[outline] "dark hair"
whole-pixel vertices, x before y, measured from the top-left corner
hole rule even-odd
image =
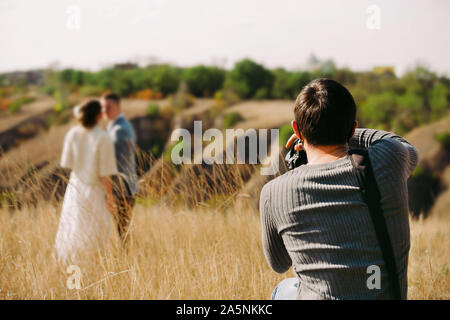
[[[98,100],[89,100],[82,105],[80,109],[80,118],[79,118],[82,125],[87,128],[91,128],[96,125],[98,116],[100,114],[101,110],[101,106]]]
[[[351,137],[356,116],[356,105],[352,96],[346,88],[336,81],[329,79],[320,78],[312,81],[302,89],[295,102],[295,119],[298,124],[299,130],[310,145],[338,145],[345,144]]]
[[[118,94],[111,92],[109,93],[107,93],[102,96],[103,99],[107,100],[111,100],[117,103],[118,105],[120,102],[120,96]]]

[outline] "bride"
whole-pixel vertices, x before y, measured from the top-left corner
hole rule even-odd
[[[75,108],[75,116],[80,124],[72,128],[66,135],[60,165],[71,170],[70,178],[65,192],[55,246],[56,257],[62,262],[72,261],[84,253],[95,251],[104,247],[109,238],[111,215],[114,211],[114,199],[112,193],[110,177],[118,173],[114,151],[113,142],[104,130],[98,126],[102,116],[100,103],[96,100],[91,100]]]

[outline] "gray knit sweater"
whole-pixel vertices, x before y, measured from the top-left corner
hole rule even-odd
[[[381,252],[368,209],[361,196],[357,179],[353,171],[351,159],[347,156],[334,161],[318,164],[307,164],[290,171],[266,184],[261,193],[260,204],[263,250],[269,264],[276,272],[285,273],[292,265],[299,282],[297,299],[392,299],[391,291]],[[368,148],[369,155],[380,192],[382,205],[393,247],[400,280],[402,297],[406,299],[408,255],[410,246],[408,211],[407,180],[418,161],[417,150],[403,138],[385,131],[368,129],[357,129],[349,144],[349,148]],[[378,265],[381,269],[381,289],[367,289],[367,279],[372,273],[368,274],[366,268],[371,265]]]

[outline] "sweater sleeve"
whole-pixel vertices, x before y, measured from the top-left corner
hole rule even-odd
[[[285,273],[292,265],[292,261],[284,245],[282,238],[277,229],[270,211],[270,193],[266,185],[261,192],[260,203],[260,214],[262,229],[262,242],[264,254],[269,265],[273,270],[279,273]]]
[[[393,157],[392,161],[396,162],[405,169],[405,173],[408,177],[418,164],[418,153],[415,147],[404,138],[393,133],[381,130],[361,128],[357,128],[353,136],[349,142],[349,148],[354,149],[359,148],[368,149],[376,143],[383,141],[385,145],[389,145],[389,148],[379,148],[381,149],[390,150],[386,155],[386,157]]]

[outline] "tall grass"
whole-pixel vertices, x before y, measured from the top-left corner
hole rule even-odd
[[[277,274],[268,267],[261,249],[259,216],[256,212],[231,209],[224,213],[208,208],[194,211],[190,210],[172,209],[166,207],[137,205],[134,211],[131,229],[132,233],[131,245],[127,254],[121,247],[117,235],[112,232],[109,250],[88,254],[76,264],[81,268],[81,289],[69,289],[67,285],[68,276],[67,267],[59,264],[53,260],[52,253],[59,215],[59,207],[43,203],[35,208],[24,208],[13,213],[4,209],[0,209],[0,299],[268,299],[274,286],[284,278],[293,276],[291,270],[282,275]],[[450,291],[449,261],[448,256],[450,219],[431,218],[425,221],[412,221],[412,243],[409,268],[409,299],[448,299]]]
[[[275,285],[284,278],[293,276],[292,270],[282,275],[273,272],[266,263],[261,246],[261,235],[259,216],[251,203],[258,197],[256,189],[264,182],[254,178],[254,166],[209,166],[205,169],[200,165],[185,166],[179,170],[158,159],[140,157],[138,162],[149,163],[151,170],[141,178],[141,195],[132,215],[130,247],[127,253],[122,247],[115,229],[111,229],[111,238],[107,250],[89,253],[74,263],[81,269],[81,289],[71,289],[66,285],[70,276],[67,267],[54,260],[52,255],[59,218],[61,202],[56,195],[55,180],[63,187],[68,175],[58,172],[57,165],[62,137],[60,129],[53,129],[56,134],[41,140],[38,144],[13,150],[4,155],[0,160],[0,299],[268,299]],[[409,299],[450,299],[449,251],[450,243],[450,216],[442,215],[422,220],[411,220],[411,248],[409,270]],[[49,162],[42,169],[36,165],[45,159]]]

